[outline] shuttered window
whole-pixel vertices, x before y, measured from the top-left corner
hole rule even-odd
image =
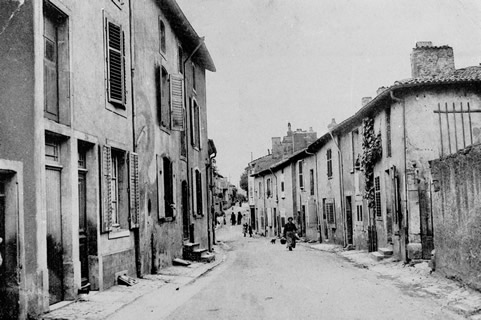
[[[380,177],[375,177],[375,212],[377,217],[381,217],[382,216],[381,205],[381,196],[380,181]]]
[[[298,173],[299,185],[300,189],[303,189],[304,187],[303,165],[303,161],[299,161],[298,164]]]
[[[140,219],[140,200],[139,179],[138,156],[136,153],[130,153],[129,158],[129,187],[130,209],[130,227],[131,229],[139,227]]]
[[[160,127],[171,130],[171,127],[170,95],[169,84],[169,76],[166,69],[160,66],[156,68],[156,81],[157,103],[158,114],[159,120]]]
[[[330,149],[328,149],[326,154],[327,162],[327,174],[328,178],[332,178],[333,173],[332,168],[332,150]]]
[[[192,141],[191,142],[193,146],[200,149],[200,139],[201,141],[200,134],[200,109],[197,103],[194,99],[191,99],[191,137]]]
[[[198,215],[203,215],[203,207],[202,188],[202,179],[200,171],[196,170],[195,173],[196,194],[196,209]]]
[[[108,101],[119,107],[125,107],[125,50],[124,34],[121,25],[116,24],[106,18],[107,67],[108,95]]]
[[[327,223],[332,225],[336,223],[335,210],[334,203],[334,199],[325,199],[325,202],[324,213],[327,219]]]
[[[182,75],[171,75],[170,78],[171,111],[172,117],[172,130],[179,130],[184,131],[184,96],[183,79]]]
[[[163,168],[164,198],[165,218],[171,218],[174,216],[174,212],[173,208],[174,204],[173,181],[172,163],[169,158],[165,157],[163,159]]]
[[[101,230],[103,232],[108,232],[112,230],[112,198],[111,181],[112,173],[111,162],[112,164],[111,155],[111,148],[108,146],[102,146],[102,161],[103,165],[102,169],[103,181],[103,199],[102,203],[103,207],[102,213]]]

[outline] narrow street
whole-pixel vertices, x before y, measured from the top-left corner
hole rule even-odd
[[[391,279],[379,277],[375,272],[358,267],[334,254],[313,250],[302,244],[290,253],[279,241],[272,245],[270,239],[261,237],[244,238],[241,231],[241,226],[232,226],[228,224],[217,229],[218,240],[226,249],[226,261],[212,271],[191,284],[179,289],[173,283],[171,296],[147,295],[119,311],[108,319],[314,319],[462,319],[462,317],[447,310],[428,297],[421,297],[415,293],[415,288],[398,288]]]

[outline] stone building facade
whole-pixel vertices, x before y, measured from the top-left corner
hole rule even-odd
[[[135,276],[150,272],[169,264],[172,258],[181,256],[186,229],[191,240],[207,247],[209,243],[209,173],[211,161],[207,137],[205,85],[205,70],[216,70],[201,38],[195,33],[175,1],[143,2],[108,0],[85,2],[69,0],[47,0],[43,1],[9,1],[0,3],[0,65],[2,72],[0,79],[0,230],[2,263],[0,267],[0,304],[0,318],[20,318],[35,317],[49,310],[51,304],[75,299],[79,292],[106,289],[116,284],[119,275]],[[185,216],[190,228],[183,228]]]

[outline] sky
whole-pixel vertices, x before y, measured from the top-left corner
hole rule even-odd
[[[271,147],[271,137],[285,137],[289,121],[294,129],[308,130],[311,126],[319,138],[327,132],[327,126],[333,117],[339,123],[351,116],[360,108],[362,97],[375,97],[378,87],[392,85],[395,81],[411,77],[410,54],[417,41],[432,41],[434,45],[448,45],[453,47],[456,68],[479,65],[481,61],[481,1],[476,0],[183,0],[176,0],[199,36],[205,36],[205,42],[217,68],[215,73],[207,72],[207,101],[208,135],[214,142],[218,151],[216,159],[218,171],[238,187],[240,176],[250,161],[266,155]]]

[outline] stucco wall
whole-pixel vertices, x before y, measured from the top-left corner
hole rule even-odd
[[[479,258],[481,254],[481,217],[479,213],[481,209],[481,149],[478,144],[476,147],[451,157],[432,161],[431,166],[433,181],[433,217],[435,229],[436,271],[445,275],[459,280],[479,290],[481,289],[481,266]]]

